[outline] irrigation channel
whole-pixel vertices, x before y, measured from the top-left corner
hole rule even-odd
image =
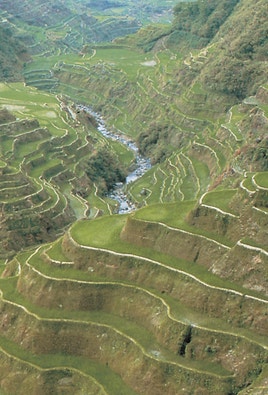
[[[100,133],[105,137],[112,140],[117,141],[124,145],[128,147],[128,149],[132,150],[135,156],[135,161],[134,170],[127,175],[125,183],[117,183],[114,187],[109,193],[108,196],[112,199],[118,202],[118,213],[121,214],[129,212],[134,211],[136,208],[135,204],[128,199],[126,191],[126,186],[139,178],[145,174],[151,167],[151,162],[149,158],[144,157],[139,154],[137,145],[133,141],[121,134],[117,134],[107,130],[105,123],[101,115],[95,112],[90,108],[84,105],[77,105],[76,107],[80,110],[82,110],[94,117],[97,122],[97,128]]]

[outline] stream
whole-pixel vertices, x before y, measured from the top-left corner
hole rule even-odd
[[[108,197],[118,202],[118,209],[117,213],[121,214],[130,212],[135,210],[136,208],[135,204],[128,199],[126,192],[126,186],[139,178],[145,174],[151,167],[151,163],[149,158],[144,157],[139,154],[137,144],[136,146],[135,142],[124,136],[120,134],[113,133],[107,130],[105,123],[101,115],[95,112],[90,108],[86,106],[82,105],[77,105],[77,108],[86,112],[94,117],[97,122],[97,128],[100,133],[107,138],[112,140],[117,141],[124,145],[134,153],[135,159],[134,170],[127,175],[125,183],[117,183],[111,191],[109,192]]]

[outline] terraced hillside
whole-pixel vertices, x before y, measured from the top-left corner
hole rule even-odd
[[[12,256],[17,251],[27,246],[52,240],[76,219],[86,216],[94,215],[95,210],[93,205],[98,197],[88,199],[90,195],[94,196],[96,188],[86,174],[87,162],[97,146],[108,146],[112,145],[96,130],[96,121],[88,114],[84,116],[62,98],[39,92],[31,88],[26,90],[21,83],[12,85],[1,84],[1,104],[3,108],[0,112],[1,121],[0,130],[1,150],[0,154],[1,188],[0,196],[1,208],[1,255],[2,259]],[[125,163],[132,160],[132,154],[125,148],[121,147],[120,152],[125,154]],[[99,210],[103,204],[100,199]],[[107,212],[109,207],[105,205]],[[98,136],[99,142],[95,141]],[[112,207],[114,203],[110,202]]]
[[[0,48],[0,80],[4,79],[10,81],[15,81],[21,78],[21,70],[22,72],[24,62],[29,61],[30,57],[29,53],[26,47],[17,38],[13,36],[12,32],[3,22],[0,26],[0,41],[1,43]]]
[[[17,0],[2,0],[0,6],[0,23],[9,31],[9,35],[13,33],[15,37],[24,43],[30,53],[36,55],[41,53],[43,57],[49,54],[60,54],[73,52],[79,53],[85,44],[92,43],[96,43],[110,41],[118,37],[134,33],[140,28],[142,24],[150,22],[166,22],[171,20],[172,16],[172,8],[177,2],[174,0],[168,2],[151,0],[145,4],[132,1],[122,2],[70,0],[63,3],[62,1],[50,1],[37,0],[34,4],[28,0],[21,1]]]
[[[80,2],[81,10],[75,7],[76,2],[69,0],[57,8],[56,2],[37,1],[31,9],[30,1],[16,2],[3,1],[0,6],[2,22],[26,43],[33,55],[31,61],[24,65],[24,83],[0,83],[0,393],[4,395],[36,394],[179,395],[266,395],[268,391],[268,305],[268,100],[266,39],[267,7],[264,0],[254,3],[249,0],[198,1],[176,6],[174,23],[163,26],[147,26],[136,34],[96,46],[96,41],[122,34],[122,27],[137,27],[135,13],[128,2],[130,15],[126,18],[125,2]],[[110,175],[111,185],[136,168],[134,142],[142,156],[151,161],[151,168],[135,181],[117,185],[111,194],[105,176]],[[121,191],[121,198],[135,210],[130,214],[117,215],[116,190]],[[140,16],[145,6],[145,2],[134,2],[140,5]],[[88,6],[94,8],[94,15],[88,12]]]
[[[65,2],[64,4],[60,1],[48,1],[38,0],[33,5],[31,1],[14,1],[6,0],[1,2],[0,7],[0,22],[13,33],[15,37],[25,44],[31,54],[41,54],[45,56],[52,54],[68,53],[71,51],[79,53],[85,43],[109,41],[117,37],[136,32],[139,29],[140,25],[136,19],[129,16],[110,15],[99,17],[94,17],[87,3],[73,1]]]
[[[101,112],[110,128],[121,131],[137,141],[141,154],[150,157],[153,163],[161,163],[138,182],[129,186],[129,195],[139,205],[157,202],[198,198],[210,187],[214,187],[223,182],[229,186],[239,182],[246,172],[267,170],[267,85],[260,86],[255,96],[246,98],[241,102],[232,105],[232,98],[207,91],[197,79],[187,87],[176,84],[176,71],[178,67],[190,68],[187,55],[178,60],[178,54],[166,48],[156,53],[146,54],[119,44],[88,48],[83,57],[67,56],[63,57],[60,62],[53,58],[48,58],[43,65],[47,75],[50,71],[57,84],[54,89],[85,103],[94,103],[95,110]],[[44,89],[50,88],[39,72],[39,59],[28,65],[25,74],[26,83]],[[201,51],[190,62],[201,63]],[[213,51],[211,47],[206,51]]]
[[[227,215],[237,221],[239,217],[218,207],[205,204],[205,197],[198,209],[205,207],[210,226],[216,226],[214,231],[198,224],[193,227],[186,215],[195,214],[194,203],[176,203],[145,208],[127,216],[110,216],[90,221],[79,221],[60,240],[19,255],[6,266],[1,280],[2,302],[1,352],[6,368],[11,370],[5,377],[3,388],[9,393],[13,384],[13,368],[22,372],[17,378],[17,386],[23,388],[30,385],[41,394],[53,391],[57,393],[158,394],[188,394],[192,393],[209,394],[236,394],[244,388],[251,388],[251,393],[265,394],[267,350],[267,284],[258,281],[267,277],[267,272],[257,274],[257,268],[267,268],[268,250],[248,243],[238,232],[233,236],[219,237],[219,228],[224,226]],[[224,279],[228,270],[219,271],[224,261],[228,265],[243,257],[243,270],[233,271],[229,279]],[[44,375],[48,375],[52,378],[44,384]],[[25,379],[24,369],[31,370]],[[206,204],[212,198],[208,193]],[[15,367],[10,361],[16,359]],[[77,375],[84,378],[78,382]]]
[[[43,243],[55,238],[57,232],[76,218],[83,218],[91,212],[93,218],[99,209],[108,212],[109,202],[101,199],[85,176],[82,151],[86,158],[97,146],[110,144],[95,128],[97,122],[86,113],[79,113],[70,102],[30,88],[26,91],[21,84],[2,84],[1,124],[2,218],[2,252],[11,256],[1,266],[1,389],[8,394],[29,389],[40,394],[56,393],[157,394],[197,393],[212,394],[244,394],[242,390],[265,394],[267,373],[267,192],[267,172],[248,172],[243,175],[227,173],[216,188],[204,192],[219,162],[213,146],[197,143],[170,156],[129,188],[133,200],[146,207],[131,215],[107,216],[91,221],[78,221],[63,237],[49,244]],[[219,133],[238,133],[233,118],[242,125],[248,120],[234,106]],[[12,257],[15,250],[37,242],[39,246]],[[265,110],[263,94],[259,93],[259,108]],[[88,188],[86,199],[80,196]]]

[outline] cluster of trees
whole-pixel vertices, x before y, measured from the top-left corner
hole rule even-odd
[[[182,2],[178,3],[174,8],[174,18],[173,29],[175,30],[184,31],[188,33],[185,37],[192,43],[195,43],[196,47],[201,47],[207,44],[215,35],[221,26],[232,12],[234,7],[240,0],[199,0],[197,1],[188,3]]]
[[[30,59],[25,47],[20,41],[13,36],[11,30],[7,27],[0,27],[0,80],[15,80],[21,78],[20,74],[23,64],[24,60]]]
[[[222,27],[220,31],[221,37],[206,66],[206,70],[203,70],[204,82],[213,89],[227,94],[231,94],[235,96],[240,100],[247,96],[255,94],[259,86],[267,82],[267,68],[266,63],[268,59],[268,42],[267,38],[268,26],[268,10],[266,0],[259,0],[257,4],[249,0],[244,0],[239,3],[236,12],[231,15]]]
[[[165,122],[152,122],[147,129],[141,132],[138,137],[137,142],[138,147],[141,154],[146,157],[150,157],[153,164],[164,161],[172,152],[173,148],[170,144],[170,137],[172,134],[172,126]]]
[[[124,182],[126,177],[126,172],[124,169],[117,156],[107,148],[103,147],[94,155],[90,158],[87,164],[86,173],[90,180],[97,183],[99,188],[99,192],[103,194],[112,189],[114,185],[118,182]]]

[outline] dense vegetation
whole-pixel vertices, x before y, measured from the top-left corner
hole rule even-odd
[[[232,12],[235,6],[240,0],[222,0],[224,1],[213,0],[205,1],[200,0],[189,3],[180,2],[174,8],[174,18],[172,35],[175,35],[181,46],[181,41],[185,40],[185,44],[193,48],[201,48],[207,45],[214,37],[220,28]]]
[[[96,154],[91,157],[87,164],[86,173],[90,180],[98,183],[100,189],[99,193],[101,194],[106,193],[113,188],[116,183],[125,181],[126,174],[126,170],[123,169],[123,165],[119,161],[116,155],[106,148],[101,148]]]
[[[238,98],[241,99],[248,95],[255,94],[258,87],[267,81],[267,69],[264,62],[267,58],[268,45],[267,41],[268,23],[268,11],[265,2],[260,0],[256,4],[249,1],[239,2],[236,8],[236,13],[233,13],[221,29],[217,38],[218,44],[213,54],[210,58],[210,64],[208,68],[202,71],[202,77],[206,85],[211,88],[227,94],[234,95]]]
[[[12,80],[21,79],[21,74],[23,63],[30,59],[30,57],[26,47],[17,39],[12,35],[12,31],[6,26],[6,28],[3,23],[3,26],[0,26],[0,80]]]
[[[174,20],[170,29],[159,29],[151,32],[152,37],[145,29],[144,36],[140,32],[140,41],[139,46],[145,49],[152,49],[161,37],[165,37],[165,45],[173,50],[178,50],[184,52],[194,51],[206,47],[214,49],[210,51],[204,50],[206,55],[202,62],[193,64],[191,70],[181,71],[179,81],[190,83],[197,78],[203,82],[207,89],[236,97],[240,100],[246,96],[256,93],[256,88],[267,80],[267,71],[264,63],[267,56],[267,40],[268,24],[267,9],[265,1],[261,0],[256,4],[248,0],[241,1],[235,0],[216,1],[218,0],[205,1],[199,0],[187,3],[182,2],[177,4],[174,9]]]

